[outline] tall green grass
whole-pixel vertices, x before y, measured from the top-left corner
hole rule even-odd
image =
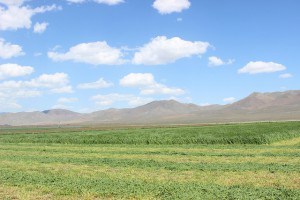
[[[191,182],[190,183],[166,182],[163,183],[139,180],[134,180],[114,179],[104,176],[100,179],[96,179],[83,177],[69,176],[47,171],[41,173],[36,171],[30,172],[15,171],[10,169],[0,169],[0,180],[6,180],[6,184],[13,184],[14,186],[23,187],[25,186],[33,188],[46,188],[56,195],[58,200],[62,196],[82,195],[88,192],[96,199],[97,197],[111,199],[186,199],[248,199],[297,199],[300,194],[299,190],[280,188],[267,188],[269,187],[259,188],[235,185],[231,186],[222,186],[214,184],[207,184]]]
[[[52,133],[40,131],[38,133],[0,134],[0,142],[5,143],[48,143],[71,144],[155,144],[163,144],[167,145],[178,144],[268,144],[285,139],[288,139],[300,136],[300,122],[272,122],[268,123],[260,123],[238,124],[217,125],[192,127],[185,127],[157,128],[132,128],[112,130],[91,130],[85,129],[79,132],[77,131],[73,131],[57,132],[57,129]]]

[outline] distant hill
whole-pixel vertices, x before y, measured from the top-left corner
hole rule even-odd
[[[61,124],[72,123],[77,123],[82,121],[84,116],[83,114],[78,113],[67,110],[59,109],[55,109],[53,110],[48,110],[40,112],[37,111],[33,112],[27,112],[11,113],[7,113],[0,115],[0,125],[5,125],[3,124],[10,125],[43,125],[58,124],[63,123]]]
[[[300,120],[300,90],[279,92],[267,93],[254,93],[243,99],[234,103],[226,105],[220,105],[200,106],[193,104],[188,104],[182,103],[172,100],[154,101],[145,105],[134,108],[120,109],[108,109],[86,114],[83,114],[67,110],[59,109],[47,110],[40,112],[1,113],[0,118],[0,125],[43,125],[66,124],[173,124],[198,123],[221,122],[229,122],[277,120]]]

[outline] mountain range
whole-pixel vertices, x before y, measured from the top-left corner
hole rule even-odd
[[[170,100],[154,101],[145,105],[134,108],[118,109],[108,109],[85,114],[61,109],[45,110],[45,111],[10,113],[0,113],[0,126],[12,126],[35,125],[55,125],[60,124],[65,125],[69,124],[76,125],[100,125],[121,124],[125,125],[154,124],[181,124],[204,123],[240,122],[255,121],[266,121],[289,120],[300,120],[300,90],[291,90],[291,91],[267,93],[253,93],[247,97],[234,103],[225,105],[219,105],[199,106],[195,104],[187,104],[178,102],[174,100]]]

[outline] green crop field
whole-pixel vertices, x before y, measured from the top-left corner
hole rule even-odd
[[[300,199],[300,122],[274,122],[272,123],[258,123],[215,125],[196,126],[137,128],[101,128],[91,127],[57,128],[0,128],[0,199],[168,199]]]

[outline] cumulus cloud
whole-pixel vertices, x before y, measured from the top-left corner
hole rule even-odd
[[[0,5],[1,3],[7,6],[17,6],[21,5],[26,1],[24,0],[0,0]]]
[[[24,82],[22,81],[6,81],[1,83],[0,84],[0,91],[5,98],[22,98],[35,97],[40,95],[42,93],[35,88],[26,86],[23,85]]]
[[[232,97],[227,97],[229,98],[224,98],[223,101],[227,103],[232,103],[236,101],[236,98]]]
[[[137,106],[145,104],[150,102],[154,100],[151,98],[147,98],[135,96],[133,95],[125,94],[111,93],[113,94],[101,95],[96,95],[91,98],[91,100],[95,102],[97,105],[102,106],[110,106],[117,102],[125,102],[130,106]]]
[[[154,76],[150,73],[131,73],[123,77],[120,81],[120,85],[124,87],[146,87],[150,85],[152,85],[156,83],[154,79]]]
[[[37,22],[34,26],[34,33],[39,33],[40,34],[44,32],[47,28],[49,24],[45,22],[41,23],[39,23]]]
[[[124,2],[124,0],[67,0],[67,2],[72,3],[80,3],[89,2],[93,2],[101,4],[112,5],[116,5]]]
[[[82,43],[77,45],[70,48],[68,52],[64,53],[53,52],[48,52],[48,57],[55,61],[65,61],[70,60],[76,62],[80,62],[95,65],[116,65],[123,64],[125,61],[122,59],[123,55],[121,49],[111,47],[104,41],[100,41],[102,42]]]
[[[279,78],[284,79],[290,78],[294,76],[293,75],[289,73],[287,73],[279,75]]]
[[[94,82],[86,83],[79,84],[77,87],[79,89],[96,89],[107,88],[113,86],[113,83],[105,81],[103,78],[100,78],[100,79]]]
[[[258,61],[256,62],[250,62],[245,66],[237,71],[239,72],[237,73],[247,73],[251,74],[266,73],[271,73],[286,70],[286,68],[284,65],[272,62],[266,62]]]
[[[141,94],[146,95],[164,94],[165,95],[181,95],[185,93],[185,91],[179,88],[171,88],[166,86],[162,84],[157,83],[155,84],[150,86],[146,88],[141,89]]]
[[[62,8],[55,5],[47,6],[43,6],[35,8],[31,8],[28,6],[23,6],[24,1],[13,1],[11,2],[7,0],[3,1],[3,0],[1,2],[8,7],[4,7],[0,5],[0,30],[16,30],[22,28],[30,29],[32,23],[31,19],[34,15],[47,12],[49,11],[58,10]]]
[[[184,10],[189,8],[191,4],[189,1],[190,0],[155,0],[152,6],[161,14],[169,14],[175,12],[181,12]]]
[[[8,63],[9,64],[4,64],[0,65],[0,80],[10,78],[24,76],[32,74],[34,72],[34,68],[30,66],[21,66],[16,64],[12,64]]]
[[[10,58],[19,56],[24,55],[24,52],[22,51],[22,47],[18,45],[5,42],[5,40],[1,38],[0,39],[0,58],[4,59],[8,59]]]
[[[0,83],[0,92],[8,94],[12,94],[10,95],[15,96],[21,94],[20,96],[24,96],[28,95],[27,97],[37,96],[41,94],[40,88],[41,89],[47,89],[51,92],[56,93],[62,93],[63,89],[67,93],[71,92],[72,87],[69,84],[69,78],[67,74],[63,73],[57,73],[53,74],[43,74],[36,78],[32,79],[28,81],[7,81]],[[68,90],[65,89],[68,88]]]
[[[3,102],[8,102],[12,103],[17,104],[19,99],[27,98],[31,98],[40,96],[45,93],[68,93],[72,92],[72,88],[69,84],[69,78],[67,74],[63,73],[56,73],[54,74],[44,74],[36,78],[30,80],[24,81],[8,81],[0,82],[0,105],[2,101]],[[5,104],[3,103],[3,105],[7,105]],[[7,107],[7,109],[9,108],[11,107]]]
[[[135,53],[132,62],[135,64],[154,65],[158,65],[172,63],[179,59],[189,57],[196,55],[200,55],[205,53],[210,45],[208,42],[204,42],[198,41],[193,42],[184,40],[178,37],[174,37],[169,39],[165,36],[158,36],[150,41],[150,42],[144,45],[143,47],[139,48],[139,51]]]
[[[124,0],[94,0],[94,2],[102,4],[112,5],[116,5],[124,2]]]
[[[181,95],[185,93],[185,91],[179,88],[172,88],[156,82],[153,75],[150,73],[130,73],[122,78],[120,81],[120,85],[124,87],[136,87],[140,89],[140,94],[145,95],[154,95],[158,94],[169,95]]]
[[[216,66],[229,65],[233,63],[235,61],[232,59],[227,60],[229,61],[223,61],[222,59],[215,56],[212,56],[208,58],[209,60],[209,65],[212,66]]]
[[[30,87],[42,87],[54,89],[58,89],[66,86],[69,82],[69,77],[67,74],[63,73],[57,73],[53,74],[43,74],[37,78],[33,79],[32,80],[23,82],[24,85]]]

